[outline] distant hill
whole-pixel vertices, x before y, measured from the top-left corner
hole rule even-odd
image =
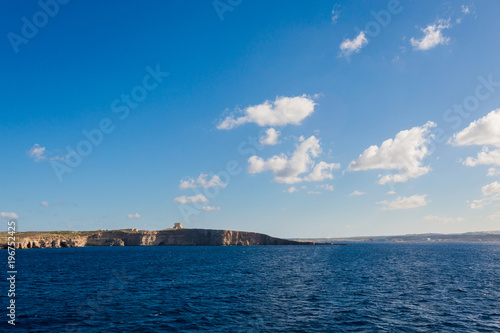
[[[394,236],[369,236],[359,237],[337,238],[311,238],[303,239],[297,238],[291,239],[296,241],[313,242],[421,242],[425,241],[432,242],[500,242],[500,231],[484,231],[480,232],[472,232],[457,234],[438,234],[434,233],[424,234],[413,234]]]

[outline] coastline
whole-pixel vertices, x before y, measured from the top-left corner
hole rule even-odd
[[[30,232],[16,232],[15,249],[72,247],[95,246],[196,246],[200,245],[217,246],[245,246],[268,245],[316,245],[316,242],[303,242],[273,237],[259,233],[227,230],[173,228],[157,231],[130,229],[87,231],[64,231]],[[0,233],[0,248],[7,249],[7,233]]]

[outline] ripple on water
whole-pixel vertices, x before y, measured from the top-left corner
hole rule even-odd
[[[292,332],[335,331],[354,332],[377,331],[425,332],[434,331],[459,332],[499,332],[500,326],[500,244],[440,243],[428,244],[373,244],[365,243],[342,247],[284,246],[238,247],[110,247],[20,250],[17,254],[21,272],[17,294],[18,321],[29,332],[99,332],[110,331],[191,332],[202,331],[227,332]]]

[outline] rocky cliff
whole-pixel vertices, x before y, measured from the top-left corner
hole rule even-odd
[[[152,246],[156,245],[163,246],[208,245],[212,246],[233,245],[314,245],[314,242],[300,242],[277,238],[272,237],[264,234],[248,232],[224,230],[196,229],[170,229],[166,230],[156,231],[139,230],[141,231],[122,230],[87,232],[20,232],[16,233],[16,248],[20,249],[33,248],[68,247],[97,246]],[[7,237],[3,232],[0,239],[0,248],[7,248]]]

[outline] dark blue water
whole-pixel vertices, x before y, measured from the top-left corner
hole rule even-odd
[[[178,247],[101,247],[18,250],[17,303],[17,332],[267,332],[434,332],[500,332],[500,244],[442,243],[419,243],[415,244],[355,244],[348,246]],[[6,315],[2,314],[3,319],[0,328],[7,330]],[[7,306],[6,292],[2,292],[3,309]],[[7,291],[7,286],[3,280],[0,287]]]

